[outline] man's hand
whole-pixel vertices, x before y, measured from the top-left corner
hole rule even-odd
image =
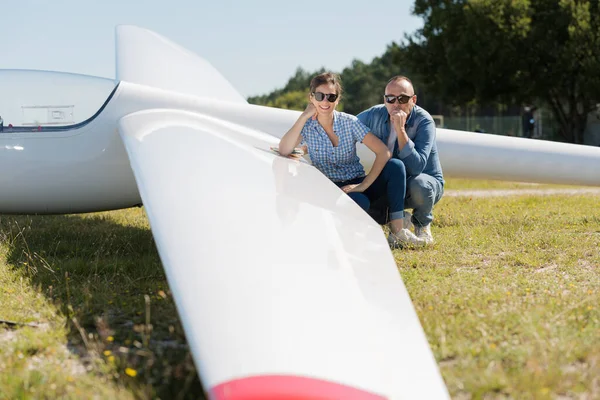
[[[346,193],[355,192],[363,192],[365,189],[360,185],[362,184],[349,184],[351,185],[346,185],[342,187],[340,189]]]
[[[395,111],[390,114],[390,119],[394,127],[398,133],[402,130],[403,130],[408,116],[405,112],[399,109]]]

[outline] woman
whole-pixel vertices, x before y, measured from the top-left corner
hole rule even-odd
[[[391,246],[404,243],[421,244],[413,233],[404,228],[404,195],[401,189],[405,187],[397,181],[406,175],[403,163],[398,160],[390,160],[391,154],[387,146],[353,115],[336,111],[342,91],[339,77],[332,73],[322,73],[311,80],[308,106],[291,128],[281,139],[279,145],[279,153],[284,156],[288,155],[302,142],[307,146],[313,165],[345,192],[367,212],[370,206],[370,202],[386,194],[390,205],[390,227],[391,233],[388,239]],[[363,142],[376,156],[369,174],[365,175],[364,169],[356,152],[357,142]]]

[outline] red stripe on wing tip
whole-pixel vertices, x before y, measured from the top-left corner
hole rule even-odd
[[[232,380],[213,387],[210,393],[210,400],[342,400],[386,400],[385,397],[346,385],[318,379],[298,376],[290,376],[270,375],[268,376],[256,376]]]

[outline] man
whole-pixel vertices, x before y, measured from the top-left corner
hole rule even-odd
[[[433,217],[432,208],[441,198],[443,194],[444,182],[442,170],[437,150],[435,122],[427,111],[416,105],[417,98],[412,83],[408,77],[398,75],[390,79],[385,87],[384,104],[378,105],[362,112],[357,117],[370,128],[372,133],[386,143],[392,152],[392,157],[400,160],[405,164],[407,178],[406,187],[405,208],[413,209],[413,214],[410,220],[414,225],[416,236],[429,244],[434,242],[430,227]]]
[[[536,109],[535,107],[525,106],[524,111],[522,118],[523,137],[528,138],[533,138],[535,126],[534,112]]]

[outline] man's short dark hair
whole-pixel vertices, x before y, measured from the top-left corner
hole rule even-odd
[[[393,82],[403,80],[404,80],[408,81],[414,89],[414,87],[411,80],[407,77],[402,75],[396,75],[389,79],[389,80],[386,85],[386,86]]]

